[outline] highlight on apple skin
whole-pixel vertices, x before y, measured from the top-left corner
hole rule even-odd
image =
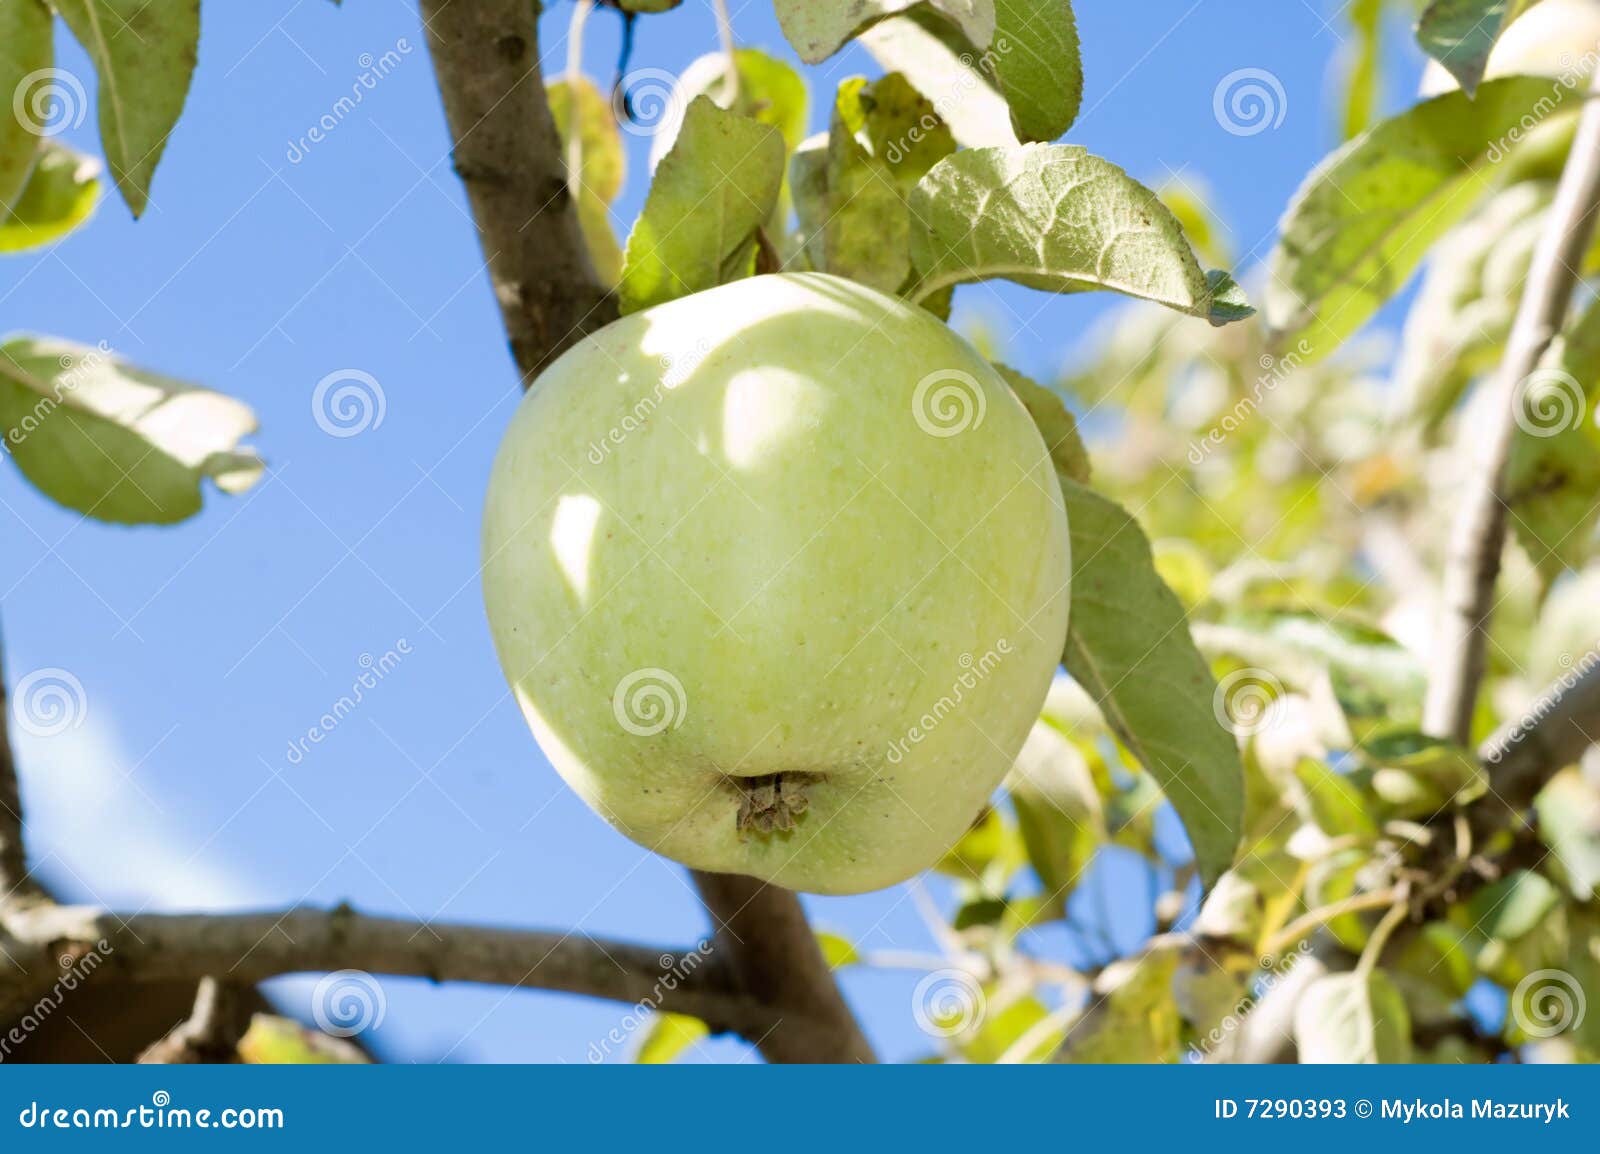
[[[543,373],[515,413],[494,465],[485,508],[483,585],[489,623],[505,675],[541,747],[563,778],[602,817],[642,846],[697,869],[745,874],[795,889],[839,895],[889,886],[934,865],[980,813],[1026,739],[1061,657],[1068,621],[1070,562],[1066,515],[1047,449],[1027,412],[983,356],[929,313],[840,278],[806,272],[750,278],[627,316],[574,347]]]

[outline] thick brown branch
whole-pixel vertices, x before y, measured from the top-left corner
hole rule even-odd
[[[430,51],[452,137],[455,168],[466,188],[513,355],[526,384],[569,345],[615,318],[615,305],[595,274],[571,199],[560,140],[545,97],[538,52],[537,21],[540,5],[533,0],[420,0]]]
[[[538,63],[537,4],[532,0],[420,0],[434,65],[454,143],[456,168],[466,186],[517,364],[526,387],[542,368],[578,339],[616,318],[616,305],[594,274],[568,188],[562,150],[544,94]],[[822,957],[794,894],[747,879],[694,875],[716,930],[723,955],[740,988],[785,1014],[782,1024],[741,1031],[772,1061],[871,1061],[871,1053]],[[809,1035],[799,1023],[810,1017],[827,1025],[821,1036]]]
[[[1523,716],[1506,724],[1480,747],[1480,755],[1490,775],[1491,799],[1498,799],[1514,809],[1528,805],[1554,771],[1576,762],[1590,745],[1600,741],[1600,665],[1594,665],[1570,681],[1559,681],[1544,691]]]
[[[577,993],[701,1018],[714,1029],[756,1038],[779,1031],[820,1044],[832,1035],[835,1023],[764,1005],[756,995],[737,988],[727,960],[715,946],[681,950],[593,939],[573,934],[403,920],[361,915],[345,907],[224,915],[117,914],[94,908],[45,905],[0,911],[0,950],[16,964],[0,968],[0,1022],[46,995],[63,974],[74,970],[79,981],[217,980],[237,987],[289,973],[356,969],[374,973]]]
[[[1454,533],[1443,579],[1443,605],[1424,715],[1424,727],[1429,733],[1465,744],[1470,738],[1471,722],[1484,669],[1487,634],[1506,535],[1507,509],[1504,498],[1508,461],[1516,430],[1515,416],[1533,372],[1564,323],[1600,206],[1600,76],[1597,72],[1595,86],[1584,108],[1554,201],[1538,241],[1503,360],[1492,384],[1485,426],[1464,434],[1481,438]]]

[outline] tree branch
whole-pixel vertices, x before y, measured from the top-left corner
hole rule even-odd
[[[1594,229],[1600,195],[1600,77],[1597,73],[1533,258],[1503,359],[1492,385],[1486,428],[1467,431],[1481,436],[1480,456],[1471,472],[1444,573],[1443,606],[1424,714],[1424,730],[1465,745],[1470,739],[1471,722],[1484,669],[1487,633],[1506,534],[1507,507],[1504,498],[1508,462],[1516,429],[1515,416],[1528,380],[1562,327]]]
[[[559,137],[545,97],[538,50],[537,22],[540,6],[535,0],[420,0],[421,12],[453,142],[454,166],[466,189],[513,354],[526,386],[540,370],[573,343],[615,318],[615,305],[595,274],[571,199]]]
[[[567,933],[413,921],[361,915],[346,907],[219,915],[119,914],[95,908],[43,905],[0,910],[0,950],[17,964],[0,968],[0,1022],[41,997],[67,972],[76,971],[82,980],[106,979],[139,982],[212,979],[237,988],[289,973],[358,969],[373,973],[576,993],[697,1017],[715,1030],[756,1037],[778,1032],[822,1045],[836,1024],[763,1004],[759,997],[738,988],[726,958],[713,946],[682,950],[594,939]]]
[[[567,184],[562,148],[544,95],[538,60],[537,5],[533,0],[420,0],[434,66],[454,144],[457,171],[466,186],[513,353],[526,388],[540,370],[574,342],[616,318],[616,303],[599,282],[587,252]],[[717,938],[738,987],[798,1020],[826,1023],[825,1037],[803,1037],[792,1021],[744,1033],[772,1061],[868,1061],[872,1054],[826,965],[795,895],[748,879],[696,873],[695,880],[715,927]]]
[[[1545,690],[1523,717],[1507,723],[1480,747],[1480,756],[1490,775],[1491,797],[1502,800],[1513,810],[1530,804],[1552,772],[1577,761],[1589,746],[1600,740],[1600,665],[1594,665],[1571,681],[1562,680]]]
[[[25,898],[39,896],[39,890],[28,872],[23,831],[24,821],[19,782],[9,731],[10,710],[4,666],[3,646],[0,646],[0,905]]]

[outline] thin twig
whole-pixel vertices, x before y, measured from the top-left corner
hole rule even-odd
[[[1504,494],[1518,406],[1524,404],[1528,379],[1563,326],[1600,205],[1600,76],[1597,72],[1552,204],[1538,241],[1501,365],[1490,386],[1491,398],[1484,427],[1463,433],[1480,438],[1455,527],[1443,582],[1443,605],[1424,713],[1424,730],[1466,745],[1470,741],[1472,718],[1485,667],[1486,641],[1506,535],[1507,511]]]

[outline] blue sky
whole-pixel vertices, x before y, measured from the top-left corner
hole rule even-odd
[[[210,494],[204,514],[172,530],[125,530],[83,521],[40,498],[12,469],[0,469],[0,587],[10,680],[41,668],[66,669],[82,683],[88,708],[78,729],[19,742],[33,851],[45,876],[67,896],[131,909],[228,908],[340,900],[396,916],[547,926],[675,944],[699,939],[706,922],[682,869],[641,851],[589,813],[546,765],[507,692],[489,642],[477,586],[479,507],[493,450],[519,394],[461,190],[449,166],[445,128],[414,6],[397,0],[249,5],[208,2],[189,107],[170,142],[143,221],[109,198],[89,226],[46,253],[0,259],[0,332],[35,331],[111,346],[142,365],[243,397],[257,410],[270,476],[243,499]],[[1087,80],[1083,118],[1068,136],[1157,186],[1177,177],[1209,192],[1242,268],[1268,251],[1277,217],[1304,171],[1334,143],[1330,64],[1344,35],[1335,0],[1087,0],[1078,6]],[[385,980],[386,1018],[367,1038],[391,1061],[584,1060],[588,1046],[620,1021],[620,1007],[568,997]],[[1017,366],[1048,378],[1069,360],[1108,300],[971,289],[958,294],[958,316],[1002,332]],[[932,945],[906,885],[874,895],[807,901],[816,919],[876,949],[925,950]],[[927,1051],[909,1013],[915,974],[850,971],[844,985],[887,1058]],[[717,44],[708,0],[689,0],[678,12],[641,21],[633,66],[678,70]],[[1230,136],[1212,114],[1217,81],[1241,67],[1270,70],[1287,96],[1282,124],[1255,136]],[[354,437],[330,437],[312,417],[316,383],[344,369],[371,374],[386,397],[382,422]],[[409,651],[325,741],[297,759],[288,752],[365,668],[403,642]],[[401,61],[332,132],[292,164],[287,152],[349,90],[370,57],[394,50]],[[833,84],[874,66],[854,48],[812,71],[814,128],[824,127]],[[739,40],[792,59],[766,3],[734,4]],[[585,66],[607,84],[616,64],[618,21],[603,11],[590,20]],[[646,140],[627,136],[631,169],[615,218],[629,223],[647,191]],[[1411,92],[1420,63],[1396,28],[1389,108]],[[570,4],[551,3],[543,24],[546,67],[560,68]],[[93,87],[88,62],[62,32],[58,63]],[[310,981],[278,983],[288,1008],[304,1014]],[[67,139],[97,153],[92,116]],[[719,1041],[702,1056],[739,1057],[744,1047]]]

